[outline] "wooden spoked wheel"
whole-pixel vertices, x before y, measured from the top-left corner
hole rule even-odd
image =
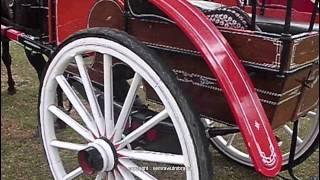
[[[42,140],[46,155],[54,179],[74,179],[82,176],[86,178],[127,180],[136,179],[162,179],[164,174],[173,173],[175,178],[192,180],[201,179],[209,179],[211,170],[208,155],[208,149],[203,128],[179,89],[171,73],[150,50],[130,37],[125,33],[104,28],[94,28],[77,34],[62,44],[55,54],[47,68],[46,74],[42,82],[39,108]],[[134,149],[129,145],[137,140],[149,130],[163,121],[167,121],[171,123],[178,139],[178,145],[181,149],[181,154],[176,154],[163,151],[149,151],[138,147]],[[143,83],[147,83],[158,96],[162,104],[155,115],[129,133],[125,134],[126,127],[130,126],[130,119],[137,94],[141,96],[140,92],[143,88]],[[130,86],[120,111],[115,117],[114,106],[114,92],[118,90],[114,88],[113,65],[115,61],[125,64],[134,72],[133,78],[128,81]],[[88,70],[90,62],[87,62],[86,54],[93,54],[98,52],[103,58],[103,100],[103,109],[97,99],[97,95]],[[77,66],[85,93],[85,97],[81,96],[74,87],[70,85],[65,75],[66,70],[69,65]],[[68,113],[58,106],[56,95],[57,87],[61,88],[64,95],[71,103],[74,108],[73,112]],[[63,131],[55,129],[54,122],[58,118],[68,125]],[[159,172],[149,171],[154,167],[160,167]],[[171,168],[163,169],[163,167],[176,167],[175,171]]]
[[[309,114],[299,119],[298,135],[294,161],[294,165],[297,165],[301,163],[307,158],[318,148],[319,144],[319,139],[318,141],[319,133],[319,107],[307,113]],[[247,152],[240,133],[236,133],[223,136],[219,136],[210,139],[220,152],[235,161],[245,166],[254,167],[248,153]],[[283,170],[288,169],[290,147],[291,143],[291,139],[293,132],[293,124],[294,123],[290,122],[279,128],[274,131],[278,139],[279,143],[278,143],[282,151],[283,155]]]

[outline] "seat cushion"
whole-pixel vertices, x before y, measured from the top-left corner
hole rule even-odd
[[[146,0],[128,0],[129,7],[132,11],[134,14],[147,16],[150,15],[165,16],[162,12],[151,4]],[[204,12],[209,12],[221,7],[225,6],[223,4],[217,3],[204,1],[194,0],[190,0],[190,3],[202,10]]]
[[[189,2],[200,9],[204,12],[209,12],[214,10],[218,8],[224,7],[224,5],[219,3],[210,2],[206,1],[192,0],[189,1]]]
[[[209,2],[205,1],[193,0],[189,2],[193,4],[193,5],[201,10],[208,17],[211,22],[217,26],[222,27],[237,29],[249,29],[251,26],[251,20],[247,13],[237,7],[226,7],[219,3]],[[138,18],[163,18],[161,19],[168,18],[164,14],[147,1],[145,0],[129,0],[129,7],[132,11],[132,15]],[[258,26],[256,29],[259,30]]]
[[[257,16],[257,24],[262,30],[263,31],[275,33],[279,33],[279,34],[283,32],[284,28],[285,21],[280,19],[278,19],[262,16]],[[296,34],[308,31],[309,27],[310,24],[305,22],[292,22],[291,24],[290,33],[295,34]],[[313,32],[314,31],[318,31],[319,33],[319,24],[314,24]]]
[[[247,13],[237,7],[221,7],[209,12],[209,13],[204,12],[208,17],[210,21],[216,25],[216,26],[228,28],[239,29],[247,30],[250,29],[251,25],[251,20]]]
[[[251,26],[251,19],[247,13],[237,7],[226,7],[219,3],[195,0],[191,0],[190,2],[204,12],[213,23],[217,26],[238,29],[249,29]],[[129,5],[134,15],[143,15],[139,17],[148,18],[167,17],[163,13],[151,4],[146,0],[129,0]],[[284,28],[284,20],[275,19],[262,16],[257,16],[257,23],[256,30],[260,31],[276,33],[282,33]],[[291,33],[296,34],[307,31],[309,28],[309,24],[301,22],[292,22],[291,27]],[[314,31],[319,31],[319,24],[314,24]]]

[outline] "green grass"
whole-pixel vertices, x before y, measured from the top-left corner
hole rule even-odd
[[[14,179],[47,179],[44,177],[49,177],[49,173],[45,158],[39,138],[34,137],[35,130],[37,126],[37,93],[39,84],[37,78],[36,73],[26,59],[23,49],[16,45],[11,48],[13,63],[14,78],[16,82],[17,93],[11,97],[7,93],[7,83],[6,70],[3,64],[1,64],[1,165],[1,179],[13,180]]]
[[[16,82],[17,94],[11,96],[7,95],[6,70],[1,62],[1,179],[8,180],[14,180],[19,179],[23,180],[36,179],[42,180],[51,178],[49,170],[43,151],[41,144],[40,139],[34,136],[37,125],[37,100],[39,83],[35,71],[28,62],[21,47],[15,45],[11,45],[12,49],[13,66],[14,78]],[[264,179],[253,170],[243,167],[224,157],[212,149],[213,155],[212,159],[214,167],[214,177],[219,180],[226,179],[234,180],[243,179]],[[308,160],[296,168],[296,174],[303,179],[309,179],[313,176],[319,176],[319,149]],[[288,176],[285,171],[283,175]]]

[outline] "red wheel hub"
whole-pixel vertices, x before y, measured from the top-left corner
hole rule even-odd
[[[89,143],[87,148],[83,150],[79,151],[78,156],[79,164],[85,174],[90,175],[91,175],[97,172],[104,171],[109,171],[113,170],[116,166],[117,160],[117,154],[114,145],[109,141],[105,139],[98,139],[93,142]]]

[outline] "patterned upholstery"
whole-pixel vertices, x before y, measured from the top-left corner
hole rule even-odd
[[[222,4],[218,3],[203,1],[198,1],[192,0],[189,2],[198,8],[217,26],[229,28],[239,29],[243,29],[248,30],[251,26],[251,19],[246,12],[237,7],[227,7]],[[140,17],[147,18],[162,17],[166,18],[164,14],[145,0],[129,0],[129,7],[133,13],[132,15],[139,15]]]
[[[248,29],[251,27],[251,19],[246,12],[237,7],[220,7],[222,8],[218,8],[210,12],[204,12],[208,17],[210,21],[214,23],[217,26],[228,28],[239,29],[247,30]]]

